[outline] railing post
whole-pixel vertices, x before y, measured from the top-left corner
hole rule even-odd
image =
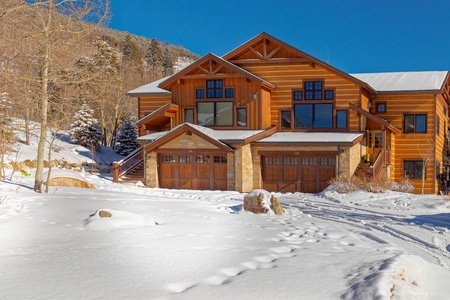
[[[113,162],[113,182],[118,183],[119,175],[119,163],[117,162]]]

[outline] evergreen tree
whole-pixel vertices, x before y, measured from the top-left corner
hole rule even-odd
[[[136,143],[137,135],[136,127],[128,118],[123,122],[118,134],[117,135],[115,144],[114,148],[115,152],[121,155],[125,156],[129,154],[138,147],[137,141]]]
[[[75,121],[71,124],[71,128],[69,131],[70,142],[78,144],[86,147],[92,149],[98,150],[100,146],[102,139],[102,133],[98,126],[98,121],[93,116],[94,111],[89,108],[87,104],[83,104],[80,110],[75,113],[74,117]]]

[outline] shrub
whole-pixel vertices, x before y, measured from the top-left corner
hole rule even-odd
[[[361,184],[361,180],[358,177],[345,175],[341,175],[330,180],[329,182],[334,190],[339,193],[349,193],[354,192],[360,189]]]

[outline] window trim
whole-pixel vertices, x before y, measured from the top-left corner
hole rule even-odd
[[[423,160],[417,159],[404,159],[402,163],[402,177],[411,180],[422,180],[423,165]],[[415,168],[415,164],[419,163],[422,164],[421,168],[419,169],[421,170],[419,176],[417,177],[410,177],[406,176],[406,172],[405,165],[407,163],[414,163],[414,170]],[[425,174],[424,179],[427,179],[427,167],[425,167]]]
[[[376,108],[376,112],[379,113],[386,113],[387,111],[387,103],[385,102],[378,102],[375,104]],[[379,107],[381,105],[385,106],[384,107],[384,110],[380,110]]]
[[[415,134],[413,133],[420,134],[426,134],[428,131],[428,115],[425,113],[408,113],[403,115],[403,133],[408,134]],[[418,116],[425,116],[425,123],[424,121],[425,127],[425,131],[417,131],[417,127],[416,125]],[[405,131],[407,130],[406,121],[406,117],[408,116],[413,116],[414,124],[414,131]]]
[[[306,101],[317,101],[324,100],[324,80],[322,79],[314,79],[312,80],[304,80],[303,83],[303,89],[304,95],[303,99]],[[315,89],[316,82],[317,83],[320,82],[321,84],[321,90],[320,88],[321,95],[320,99],[316,99],[316,93],[319,91]],[[312,90],[307,89],[307,85],[308,83],[312,83],[313,88],[312,89]],[[308,94],[306,93],[312,93],[312,98],[310,99],[309,100],[307,96]]]

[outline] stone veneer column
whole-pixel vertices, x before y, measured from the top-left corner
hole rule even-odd
[[[159,186],[158,182],[158,178],[157,173],[158,175],[157,168],[157,154],[156,152],[152,152],[150,153],[146,153],[145,156],[145,184],[146,186],[151,188],[155,188]]]

